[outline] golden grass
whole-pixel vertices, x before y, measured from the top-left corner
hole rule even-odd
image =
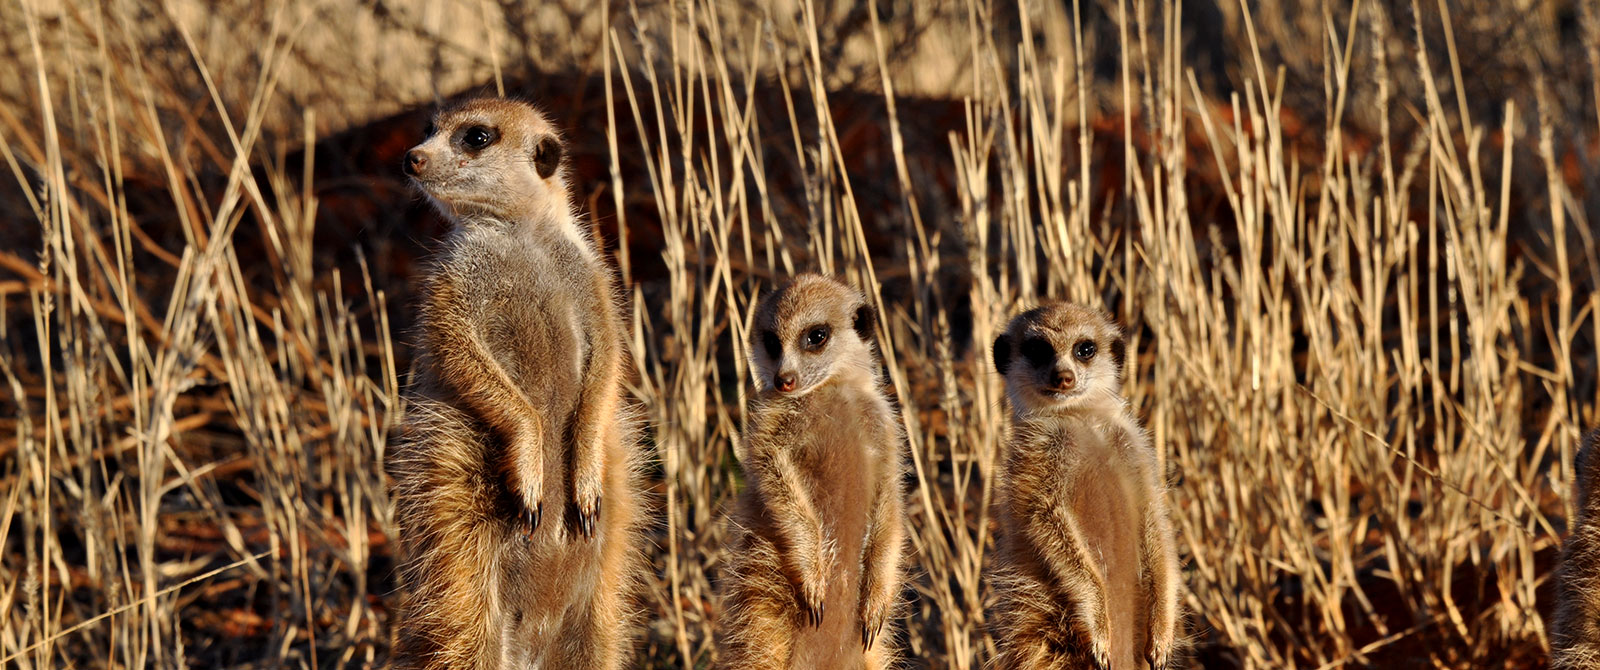
[[[1596,420],[1597,251],[1590,224],[1600,202],[1595,103],[1600,96],[1600,18],[1584,3],[1310,2],[1076,1],[1021,10],[993,4],[839,3],[616,3],[569,16],[584,28],[532,59],[524,49],[562,24],[477,0],[400,4],[387,15],[347,1],[282,5],[0,0],[5,49],[18,68],[0,77],[0,156],[14,179],[0,204],[0,413],[0,667],[370,667],[387,655],[395,546],[382,460],[404,400],[408,278],[371,271],[373,258],[317,244],[324,179],[290,154],[328,133],[476,84],[491,91],[547,67],[600,77],[604,112],[572,121],[609,166],[585,206],[609,212],[632,305],[633,394],[648,415],[660,503],[640,668],[708,667],[723,507],[739,486],[732,456],[749,372],[741,347],[756,294],[803,268],[838,274],[867,289],[881,309],[888,375],[903,410],[915,480],[909,510],[917,572],[902,632],[915,667],[980,668],[992,645],[983,632],[984,566],[1005,410],[987,346],[1014,310],[1052,296],[1106,304],[1126,325],[1133,343],[1128,389],[1169,470],[1197,659],[1208,667],[1474,667],[1501,660],[1541,665],[1549,569],[1568,514],[1573,441]],[[659,266],[628,240],[661,237]]]

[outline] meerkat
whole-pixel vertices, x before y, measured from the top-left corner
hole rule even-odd
[[[534,107],[520,102],[477,98],[436,114],[423,142],[408,152],[403,168],[413,183],[452,224],[422,281],[418,320],[420,338],[401,438],[388,462],[395,484],[396,518],[405,555],[401,576],[409,592],[396,627],[396,668],[530,668],[615,669],[627,655],[630,602],[642,565],[638,551],[637,448],[622,401],[623,329],[610,271],[574,216],[563,169],[564,143],[556,128]]]
[[[1002,478],[999,549],[990,576],[994,599],[990,620],[997,647],[996,666],[1004,670],[1095,667],[1112,670],[1167,667],[1172,658],[1179,624],[1179,570],[1156,453],[1120,391],[1127,347],[1119,329],[1104,312],[1075,304],[1054,303],[1019,314],[993,345],[994,365],[1003,378],[1013,421]]]
[[[1560,670],[1600,669],[1600,500],[1594,496],[1600,474],[1596,451],[1600,446],[1600,431],[1592,431],[1586,435],[1575,459],[1574,494],[1576,498],[1576,515],[1563,546],[1557,581],[1556,604],[1551,627],[1551,667]]]
[[[889,666],[895,656],[892,631],[885,624],[894,616],[903,579],[903,437],[884,388],[875,347],[876,312],[863,295],[833,279],[807,274],[761,299],[752,322],[749,347],[757,391],[751,402],[747,431],[739,454],[746,484],[731,515],[730,557],[722,576],[722,613],[719,624],[720,666],[728,670],[771,669],[873,670]]]

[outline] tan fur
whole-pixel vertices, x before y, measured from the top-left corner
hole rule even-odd
[[[475,99],[437,115],[434,132],[408,155],[407,173],[454,225],[422,283],[419,348],[402,438],[390,456],[398,523],[406,555],[401,574],[409,593],[397,627],[396,668],[535,668],[611,669],[621,667],[629,640],[631,600],[642,564],[637,545],[641,519],[635,434],[621,408],[624,342],[611,273],[576,223],[560,168],[561,139],[539,111],[521,102]],[[494,141],[475,149],[464,138],[474,131],[493,133]]]
[[[1576,473],[1574,486],[1576,517],[1570,525],[1568,537],[1564,543],[1557,578],[1556,606],[1551,625],[1551,667],[1558,670],[1600,669],[1600,500],[1594,495],[1600,478],[1600,444],[1600,430],[1587,434],[1576,458]]]
[[[1120,331],[1103,312],[1078,305],[1057,302],[1019,315],[993,347],[996,368],[1003,374],[1014,420],[1003,474],[998,555],[988,576],[995,598],[989,617],[998,652],[993,664],[1002,670],[1082,668],[1165,668],[1171,662],[1178,637],[1180,573],[1168,518],[1164,484],[1153,448],[1120,393],[1125,346]]]
[[[872,340],[876,315],[859,292],[818,275],[803,275],[762,300],[753,323],[750,343],[758,391],[750,406],[749,426],[740,454],[746,485],[733,512],[729,559],[721,578],[722,606],[718,636],[721,667],[728,669],[860,670],[890,667],[895,657],[893,635],[885,623],[893,618],[902,586],[904,537],[902,433],[883,388]],[[823,346],[812,351],[803,344],[818,325],[830,329]]]

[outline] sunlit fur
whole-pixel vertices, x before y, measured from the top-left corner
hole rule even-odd
[[[395,513],[404,550],[402,575],[407,594],[396,628],[395,667],[453,669],[541,668],[612,669],[622,666],[631,637],[633,602],[642,562],[638,547],[642,519],[635,426],[621,405],[625,331],[610,272],[578,229],[559,170],[560,140],[538,111],[520,102],[476,100],[438,114],[435,133],[417,148],[427,153],[425,164],[411,164],[414,181],[455,224],[423,276],[418,311],[419,342],[402,434],[387,463],[395,482]],[[492,126],[499,138],[481,151],[468,152],[446,138],[460,138],[463,126]],[[541,175],[528,154],[542,142],[548,175]]]
[[[795,374],[798,387],[786,395],[802,396],[837,375],[852,380],[877,380],[879,365],[876,352],[868,334],[857,332],[858,312],[872,309],[855,290],[819,275],[805,274],[763,299],[758,307],[752,327],[749,347],[757,390],[772,390],[774,378],[780,374]],[[825,324],[831,331],[829,344],[821,354],[806,351],[802,339],[810,329]],[[781,354],[774,359],[764,342],[770,333],[781,343]],[[867,314],[865,327],[873,327],[873,315]]]
[[[533,222],[557,228],[562,234],[575,241],[584,252],[592,255],[592,246],[576,222],[568,192],[562,140],[559,131],[536,107],[508,99],[471,99],[437,113],[431,124],[433,132],[411,150],[428,158],[427,166],[411,177],[411,181],[443,215],[462,225],[505,225],[517,222]],[[480,151],[465,146],[463,132],[475,127],[483,127],[497,134],[495,142]],[[557,167],[549,177],[540,177],[534,160],[541,150],[555,150]]]
[[[1556,587],[1556,606],[1550,630],[1551,668],[1563,670],[1600,669],[1600,500],[1594,495],[1600,482],[1600,431],[1588,433],[1576,457],[1576,475],[1574,483],[1576,515],[1563,546]]]
[[[987,577],[995,597],[988,617],[998,652],[992,666],[1004,670],[1024,669],[1168,667],[1178,643],[1180,576],[1156,454],[1120,392],[1126,348],[1119,328],[1101,311],[1074,304],[1054,303],[1018,315],[993,345],[996,368],[1003,376],[1014,419],[1002,479],[997,558]]]
[[[888,621],[894,620],[903,580],[904,523],[902,433],[883,386],[873,342],[876,314],[860,293],[831,279],[805,274],[761,300],[751,327],[751,350],[758,390],[751,402],[748,428],[738,452],[746,483],[730,519],[729,549],[720,584],[722,610],[718,622],[719,665],[726,669],[858,670],[890,667],[896,647]],[[830,330],[824,346],[807,350],[803,338],[821,324]],[[785,392],[772,383],[774,375],[794,375],[795,387]],[[780,343],[777,355],[765,351],[769,337]]]

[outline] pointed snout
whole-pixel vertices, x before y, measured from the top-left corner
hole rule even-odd
[[[1057,391],[1070,391],[1075,387],[1076,381],[1076,375],[1071,369],[1059,368],[1054,371],[1051,380],[1051,389]]]
[[[786,393],[791,392],[796,388],[796,375],[792,372],[780,372],[774,376],[773,385],[776,390]]]
[[[409,176],[415,177],[420,176],[421,171],[426,168],[429,161],[429,157],[426,151],[419,148],[412,148],[406,155],[403,165],[403,172]]]

